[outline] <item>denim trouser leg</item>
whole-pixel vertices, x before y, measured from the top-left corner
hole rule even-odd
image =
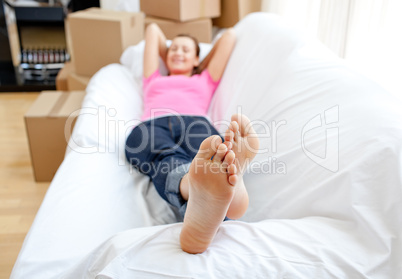
[[[179,209],[183,217],[186,207],[186,202],[182,197],[180,193],[180,182],[182,178],[188,171],[190,164],[197,153],[201,143],[204,139],[214,134],[219,135],[217,131],[206,118],[195,116],[166,116],[144,122],[135,127],[129,136],[126,143],[126,156],[128,161],[141,172],[149,176],[153,182],[160,196],[168,202]]]
[[[165,194],[168,200],[173,206],[177,207],[182,218],[183,218],[187,207],[187,202],[182,197],[180,191],[180,182],[183,177],[189,170],[191,163],[187,163],[180,166],[170,171],[167,177],[165,187]]]

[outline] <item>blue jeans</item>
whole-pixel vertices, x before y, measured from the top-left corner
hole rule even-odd
[[[188,172],[190,164],[197,153],[200,146],[203,140],[212,135],[219,135],[219,133],[205,117],[199,116],[188,116],[172,115],[149,120],[141,123],[135,127],[127,139],[125,151],[127,160],[137,169],[151,178],[160,196],[169,203],[178,208],[182,218],[185,212],[187,203],[180,194],[180,182],[183,176]]]

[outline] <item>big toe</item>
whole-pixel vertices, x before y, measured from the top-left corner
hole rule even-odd
[[[222,143],[221,145],[220,143],[216,152],[213,157],[213,161],[218,162],[222,162],[224,159],[228,149],[226,145]]]
[[[201,144],[198,152],[196,156],[196,158],[203,159],[210,159],[216,154],[218,147],[222,142],[222,140],[220,136],[214,135],[205,139]]]
[[[235,122],[238,124],[238,129],[242,137],[244,137],[250,134],[254,134],[255,132],[248,117],[242,114],[233,114],[231,118],[232,123]]]

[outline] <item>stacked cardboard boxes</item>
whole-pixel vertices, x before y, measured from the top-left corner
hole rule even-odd
[[[90,79],[100,68],[112,63],[119,63],[120,57],[126,48],[137,43],[143,39],[144,25],[144,13],[136,13],[102,10],[98,8],[92,8],[69,14],[66,24],[67,45],[71,56],[71,62],[66,64],[59,73],[56,80],[56,88],[61,91],[42,92],[25,116],[25,120],[35,178],[36,181],[51,181],[64,157],[68,140],[86,91],[73,91],[85,89]]]
[[[219,17],[220,15],[220,0],[194,0],[190,1],[186,0],[140,0],[140,9],[146,14],[145,24],[146,26],[151,23],[157,23],[158,25],[164,33],[167,39],[172,39],[179,34],[183,33],[191,35],[198,39],[199,42],[210,43],[212,39],[212,18]]]
[[[120,56],[126,48],[137,43],[143,39],[144,29],[144,13],[137,13],[105,10],[97,8],[92,8],[69,14],[66,21],[66,26],[67,42],[71,56],[71,64],[62,69],[59,74],[56,84],[58,90],[84,90],[91,77],[99,70],[106,65],[113,63],[119,63]]]

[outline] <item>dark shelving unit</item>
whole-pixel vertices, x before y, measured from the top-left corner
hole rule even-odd
[[[55,78],[59,69],[63,67],[63,64],[66,59],[64,58],[56,63],[51,63],[45,62],[43,57],[39,60],[22,61],[22,53],[30,53],[30,55],[37,55],[38,50],[28,50],[24,49],[23,44],[24,38],[21,38],[21,30],[27,27],[52,28],[58,28],[64,31],[64,20],[66,12],[62,5],[55,5],[50,6],[48,3],[38,2],[38,6],[28,7],[13,5],[12,1],[8,2],[1,0],[0,15],[0,92],[32,91],[55,90]],[[17,68],[13,64],[7,25],[5,14],[5,5],[9,5],[14,10],[18,28],[18,32],[21,48],[21,63]],[[48,51],[53,53],[53,49]]]

